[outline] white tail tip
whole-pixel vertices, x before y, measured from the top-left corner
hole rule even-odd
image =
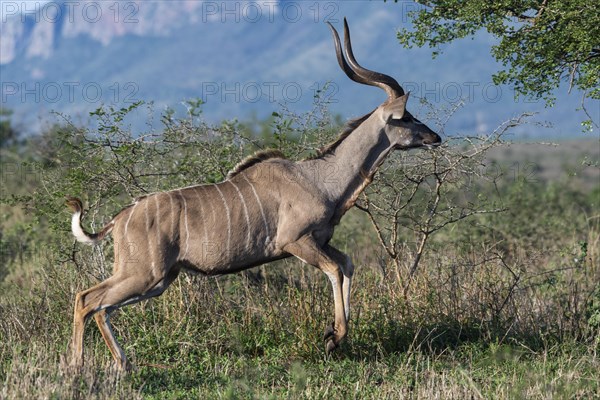
[[[87,244],[96,244],[98,241],[92,238],[86,234],[81,226],[81,211],[77,211],[72,215],[71,226],[72,232],[75,237],[77,241]]]

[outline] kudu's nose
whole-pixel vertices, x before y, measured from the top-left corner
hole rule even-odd
[[[422,141],[423,145],[427,146],[428,147],[435,147],[441,145],[442,141],[440,136],[436,133],[432,131],[429,133],[425,134]]]

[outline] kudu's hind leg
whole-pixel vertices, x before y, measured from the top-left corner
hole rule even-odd
[[[179,268],[173,267],[167,276],[156,284],[150,291],[141,295],[130,298],[121,303],[112,305],[106,309],[101,310],[94,315],[95,320],[102,335],[111,353],[118,368],[122,370],[131,368],[128,362],[125,354],[115,337],[109,319],[111,313],[118,308],[139,302],[143,300],[161,295],[176,278],[179,273]]]
[[[73,332],[71,346],[72,358],[71,363],[73,366],[80,367],[83,365],[83,343],[84,329],[86,320],[89,315],[84,304],[88,295],[95,293],[104,293],[111,284],[111,280],[115,277],[112,277],[88,289],[76,294],[74,305]]]
[[[97,312],[94,316],[94,318],[101,333],[119,369],[128,369],[129,367],[125,354],[115,337],[109,319],[110,313],[105,309]]]
[[[123,351],[114,337],[108,318],[111,311],[122,306],[135,303],[148,298],[160,295],[176,277],[179,271],[174,268],[167,276],[152,280],[149,280],[147,276],[137,276],[133,275],[125,276],[116,275],[87,290],[81,292],[76,295],[74,315],[74,324],[72,348],[73,353],[72,364],[80,367],[83,363],[83,338],[85,321],[91,316],[100,311],[100,314],[95,318],[98,326],[117,364],[118,368],[122,369],[127,367],[127,361]]]
[[[335,314],[334,322],[332,325],[331,333],[326,336],[326,350],[328,353],[338,347],[340,343],[347,333],[347,323],[342,290],[343,282],[343,275],[341,266],[338,260],[319,246],[311,236],[306,236],[301,239],[284,247],[285,251],[295,256],[301,260],[318,268],[324,272],[330,279],[333,291]]]

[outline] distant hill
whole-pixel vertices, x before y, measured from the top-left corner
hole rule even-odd
[[[154,101],[157,111],[169,106],[182,111],[181,101],[191,98],[205,99],[204,116],[210,121],[232,118],[244,119],[254,114],[261,118],[280,108],[282,102],[297,112],[309,110],[316,90],[330,80],[331,110],[345,117],[362,115],[377,106],[385,97],[382,91],[353,83],[343,75],[336,62],[330,33],[324,21],[332,19],[340,30],[343,16],[348,17],[357,59],[367,67],[393,75],[415,96],[409,107],[419,114],[420,108],[417,97],[424,96],[442,110],[463,97],[465,104],[450,120],[443,132],[449,134],[460,132],[486,133],[503,121],[523,111],[542,111],[537,120],[548,120],[555,126],[551,129],[529,126],[521,131],[533,135],[576,137],[580,135],[580,122],[585,117],[576,111],[581,95],[561,93],[561,99],[553,109],[544,109],[544,104],[515,101],[510,88],[493,86],[490,75],[498,68],[488,52],[493,40],[485,34],[450,45],[438,59],[432,60],[429,49],[402,49],[395,36],[397,28],[409,22],[405,12],[416,7],[410,3],[348,2],[215,2],[211,1],[109,2],[80,2],[54,1],[37,8],[20,9],[24,3],[6,2],[2,7],[0,58],[2,89],[2,106],[14,109],[14,120],[34,132],[53,109],[67,114],[84,124],[89,112],[105,103],[123,105],[136,100]],[[141,114],[139,127],[147,122]]]

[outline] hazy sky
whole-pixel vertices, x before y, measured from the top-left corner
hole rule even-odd
[[[4,23],[4,18],[6,18],[21,12],[33,12],[37,10],[44,4],[50,2],[47,0],[27,1],[19,0],[15,1],[9,0],[0,0],[0,17]]]

